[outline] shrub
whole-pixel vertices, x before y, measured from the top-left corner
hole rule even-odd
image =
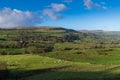
[[[25,51],[27,54],[33,54],[37,52],[37,47],[35,46],[30,46],[26,48]]]
[[[76,52],[76,54],[84,54],[84,52]]]
[[[63,49],[65,50],[72,50],[72,48],[70,48],[66,47],[66,48]]]

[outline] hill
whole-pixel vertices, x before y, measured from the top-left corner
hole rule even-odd
[[[105,38],[118,39],[120,39],[120,31],[110,31],[96,30],[82,30],[78,31],[81,32],[91,34],[98,37]]]
[[[39,27],[30,27],[18,28],[4,29],[0,29],[0,50],[1,48],[0,53],[1,55],[12,54],[19,54],[23,53],[24,54],[33,53],[37,53],[50,52],[58,50],[74,50],[85,49],[96,48],[100,48],[109,47],[107,48],[114,47],[119,47],[119,45],[120,41],[118,39],[114,38],[115,39],[109,38],[113,36],[109,33],[110,37],[106,34],[109,32],[101,31],[102,30],[96,31],[78,31],[70,29],[68,29],[60,27],[52,27],[43,26]],[[114,35],[117,36],[116,32],[114,32]]]

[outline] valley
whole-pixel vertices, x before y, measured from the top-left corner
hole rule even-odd
[[[114,38],[109,36],[109,35],[113,36],[111,31],[110,34],[106,33],[101,33],[88,31],[86,32],[69,29],[58,27],[37,27],[33,28],[29,27],[30,28],[18,28],[4,29],[0,29],[0,76],[0,80],[97,80],[119,80],[120,78],[120,40],[118,32],[114,32],[113,34],[116,35]]]

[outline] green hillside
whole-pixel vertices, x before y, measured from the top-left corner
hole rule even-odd
[[[4,29],[0,29],[0,80],[119,80],[120,78],[120,48],[120,42],[118,37],[117,38],[115,36],[119,35],[119,33],[115,32],[95,31],[80,31],[80,32],[75,30],[63,28],[61,27],[50,27],[44,26],[42,27],[36,27],[16,28]],[[116,38],[112,38],[113,35],[114,37]]]
[[[87,33],[91,34],[95,36],[105,38],[118,39],[120,40],[120,31],[109,31],[95,30],[90,30],[92,31],[88,30],[80,30],[80,32]]]

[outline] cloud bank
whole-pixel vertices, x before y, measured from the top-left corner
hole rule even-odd
[[[4,8],[0,10],[0,28],[6,28],[15,27],[19,27],[23,26],[21,27],[33,26],[37,24],[43,23],[42,22],[44,17],[48,16],[49,17],[54,20],[62,19],[64,17],[60,14],[59,13],[61,12],[67,9],[67,8],[64,4],[60,4],[52,3],[49,8],[43,10],[41,14],[40,12],[38,16],[38,14],[34,14],[37,12],[23,11],[17,9],[5,8]]]
[[[34,25],[38,23],[41,23],[42,21],[41,17],[40,16],[36,16],[36,15],[29,11],[23,11],[15,9],[12,10],[11,8],[2,8],[4,9],[0,10],[0,27],[3,28],[15,27],[24,26],[30,26]]]

